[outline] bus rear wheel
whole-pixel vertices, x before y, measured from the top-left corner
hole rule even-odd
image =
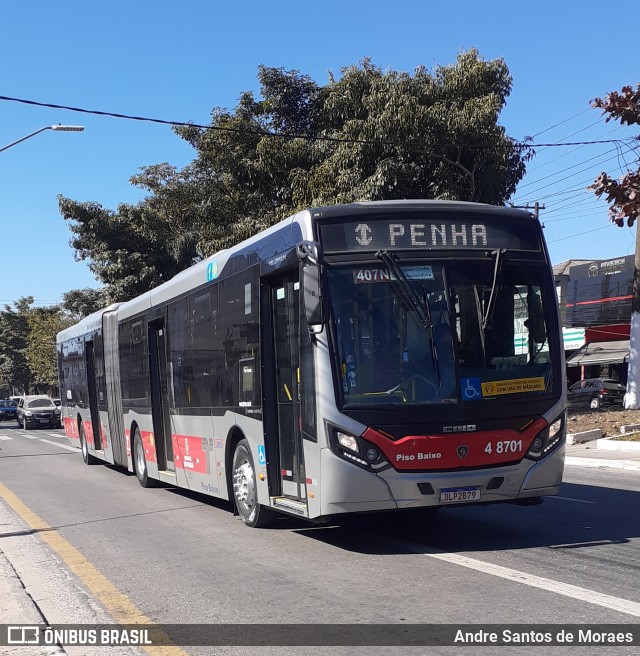
[[[87,465],[93,465],[98,464],[99,460],[89,453],[84,427],[81,421],[79,424],[79,433],[80,439],[81,449],[83,460]]]
[[[137,478],[140,484],[143,488],[157,487],[157,481],[149,477],[144,447],[139,429],[135,429],[133,450],[134,456],[134,466]]]
[[[235,505],[242,520],[248,527],[259,528],[269,525],[275,518],[275,513],[270,509],[258,503],[257,498],[255,466],[254,467],[249,445],[246,439],[242,439],[237,445],[234,453],[232,470],[233,480],[233,489]]]

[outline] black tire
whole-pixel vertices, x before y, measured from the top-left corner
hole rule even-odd
[[[90,465],[97,465],[100,461],[95,457],[89,453],[88,449],[88,445],[83,424],[80,421],[79,426],[79,433],[81,449],[82,457],[85,464]]]
[[[143,443],[139,429],[136,428],[133,444],[133,463],[135,472],[140,485],[144,488],[149,488],[158,486],[159,482],[149,477]]]
[[[240,517],[247,526],[254,528],[261,528],[267,526],[275,520],[276,513],[269,508],[257,502],[256,485],[256,475],[249,445],[246,439],[242,439],[237,445],[234,454],[232,468],[232,481],[234,502]]]

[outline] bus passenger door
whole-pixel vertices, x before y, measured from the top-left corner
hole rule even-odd
[[[275,364],[275,399],[277,414],[280,488],[283,496],[301,501],[306,501],[306,489],[301,430],[300,377],[300,355],[299,340],[300,324],[299,273],[296,271],[276,280],[271,288],[271,318]]]
[[[94,342],[89,340],[85,345],[85,351],[89,407],[90,413],[94,445],[94,449],[98,451],[103,450],[100,419],[98,409],[95,362]]]
[[[152,415],[155,443],[159,469],[167,471],[175,471],[171,429],[171,422],[169,408],[166,345],[164,319],[159,319],[149,324],[149,348]]]

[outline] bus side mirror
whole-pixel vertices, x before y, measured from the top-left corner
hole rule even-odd
[[[320,266],[318,256],[318,245],[313,242],[303,242],[298,245],[297,252],[299,259],[303,262],[302,271],[302,288],[305,316],[308,325],[310,326],[323,324],[321,284]]]

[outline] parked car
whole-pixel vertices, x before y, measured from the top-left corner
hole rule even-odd
[[[619,381],[609,379],[591,378],[577,382],[570,387],[567,394],[567,407],[572,410],[587,409],[591,409],[595,410],[603,407],[620,406],[622,408],[626,391],[626,386]]]
[[[36,427],[41,427],[61,428],[61,412],[50,397],[42,395],[23,396],[18,403],[17,410],[17,419],[19,424],[25,429]]]
[[[11,400],[0,400],[0,421],[17,420],[16,402]]]

